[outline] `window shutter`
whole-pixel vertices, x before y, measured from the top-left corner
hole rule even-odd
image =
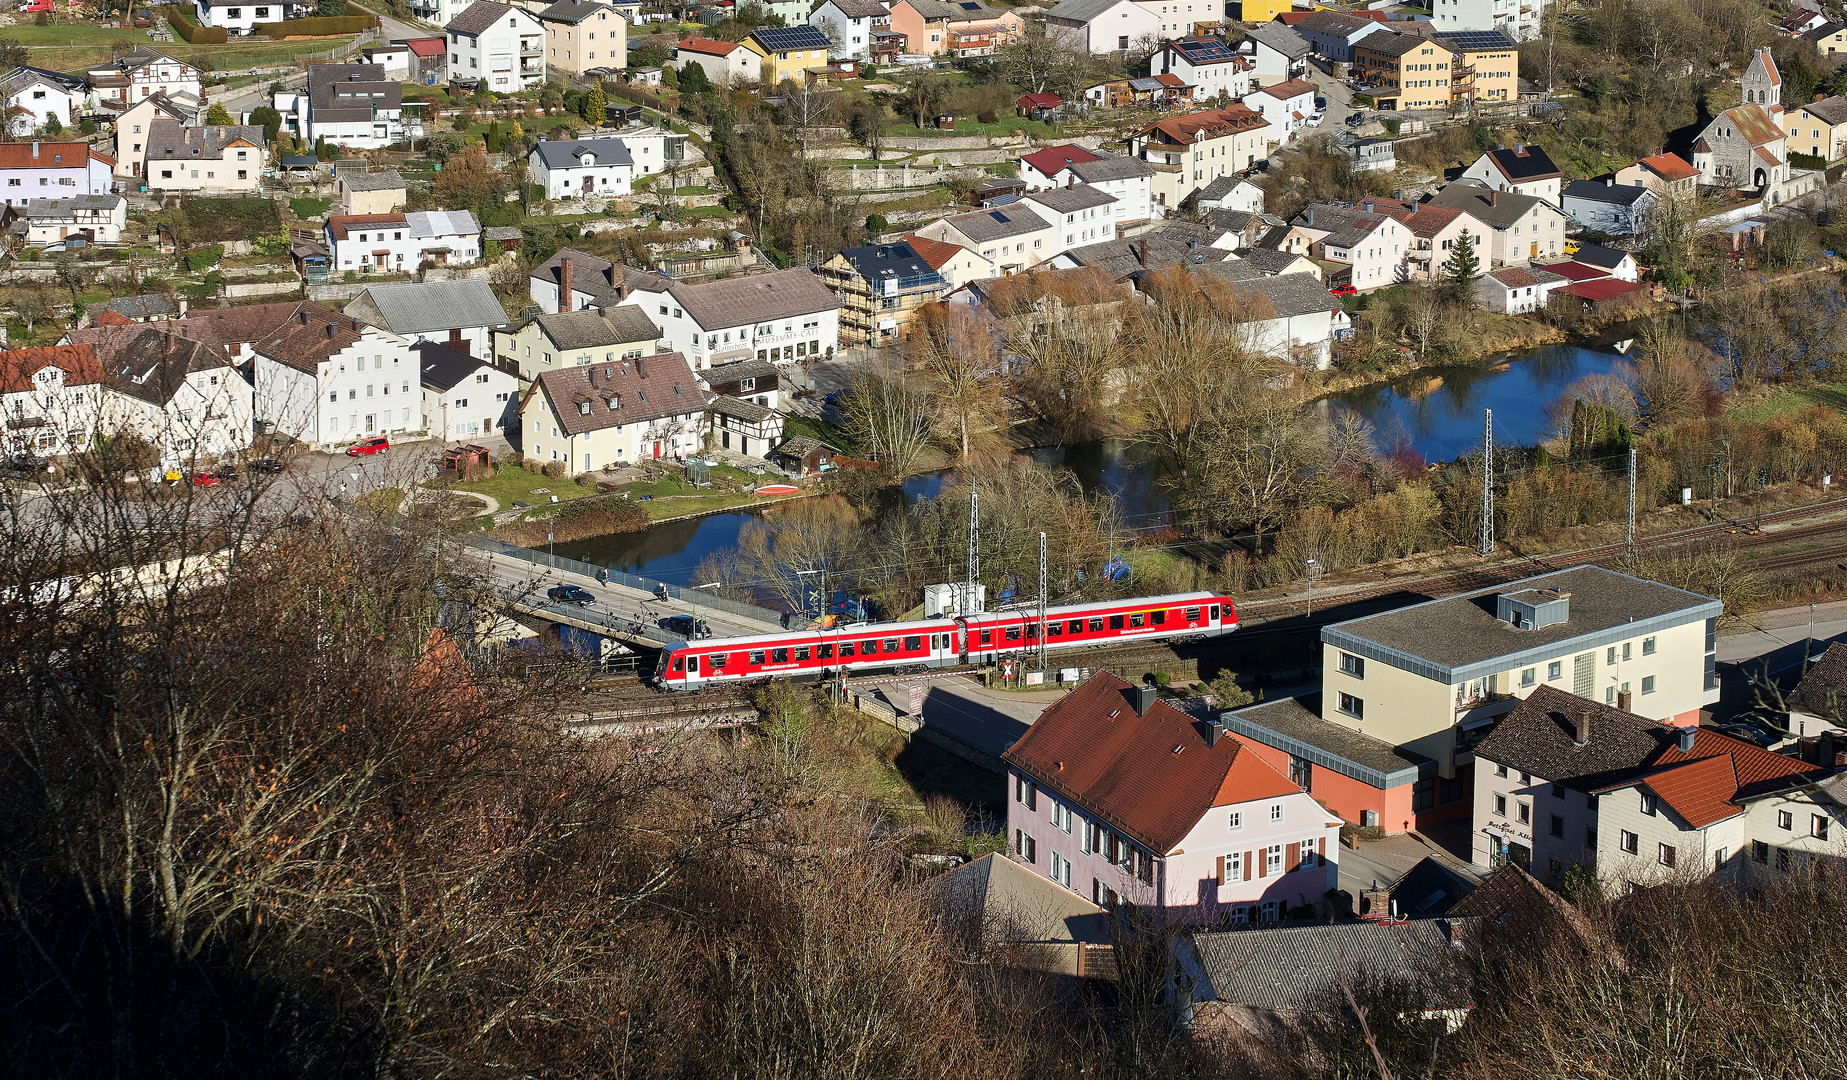
[[[1268,852],[1267,848],[1258,850],[1258,854],[1264,856],[1258,863],[1258,877],[1261,878],[1267,877]]]
[[[1244,871],[1243,878],[1247,881],[1251,879],[1252,875],[1253,853],[1247,850],[1244,859]]]
[[[1324,836],[1318,840],[1318,851],[1317,853],[1321,860],[1325,861],[1325,855],[1326,837]]]
[[[1222,855],[1217,858],[1217,881],[1220,886],[1226,884],[1226,857]]]
[[[1300,859],[1299,851],[1301,846],[1299,842],[1292,842],[1287,846],[1286,859],[1283,872],[1288,873],[1297,869]]]

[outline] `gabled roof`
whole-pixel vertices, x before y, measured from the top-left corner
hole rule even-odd
[[[554,22],[574,25],[580,23],[601,11],[611,11],[606,5],[578,0],[560,0],[538,13],[537,18],[542,21]]]
[[[441,38],[419,38],[403,42],[413,54],[424,57],[433,56],[440,56],[446,54],[446,41]]]
[[[881,18],[889,15],[889,8],[878,0],[827,0],[844,15],[850,19],[871,18]]]
[[[1599,244],[1583,243],[1571,259],[1577,263],[1613,271],[1626,260],[1633,259],[1630,253]]]
[[[1086,184],[1035,192],[1024,197],[1041,205],[1057,214],[1067,214],[1111,204],[1117,201],[1114,197],[1092,186]]]
[[[1008,12],[990,7],[975,0],[901,0],[929,22],[946,20],[950,22],[989,21],[1001,18]]]
[[[469,36],[477,36],[493,26],[514,9],[509,5],[489,0],[476,0],[445,27],[447,33]]]
[[[1446,53],[1450,52],[1449,47],[1434,39],[1389,30],[1384,33],[1368,34],[1364,39],[1357,42],[1354,46],[1382,56],[1400,57],[1425,45],[1432,45]]]
[[[1069,890],[999,854],[990,854],[927,881],[923,886],[943,920],[950,926],[978,926],[1009,942],[1082,942],[1103,945],[1111,940],[1108,918],[1102,909]]]
[[[1198,194],[1198,201],[1204,202],[1221,200],[1242,185],[1250,182],[1239,175],[1223,175],[1213,179]]]
[[[1800,712],[1823,718],[1833,718],[1847,713],[1847,643],[1834,643],[1818,658],[1814,660],[1803,674],[1795,689],[1785,699],[1786,706],[1793,712]]]
[[[1508,288],[1518,288],[1557,284],[1570,279],[1548,269],[1536,267],[1522,267],[1514,266],[1490,271],[1486,276],[1493,279]]]
[[[1784,140],[1786,136],[1779,123],[1767,113],[1761,105],[1748,103],[1726,110],[1713,124],[1727,122],[1754,147],[1766,146]]]
[[[1512,710],[1499,719],[1492,730],[1473,746],[1477,758],[1582,790],[1592,790],[1628,776],[1651,763],[1677,736],[1676,729],[1548,684],[1540,684]],[[1582,746],[1577,745],[1580,728],[1588,719],[1588,735]]]
[[[1313,95],[1318,91],[1314,83],[1298,78],[1257,89],[1253,94],[1262,94],[1283,101],[1304,95]]]
[[[453,211],[412,211],[404,215],[412,238],[425,239],[458,235],[462,236],[477,235],[482,231],[471,210]]]
[[[362,340],[369,328],[357,319],[341,315],[318,303],[308,302],[296,306],[292,316],[251,343],[254,351],[273,360],[309,374],[316,374],[319,362]]]
[[[1413,235],[1426,239],[1431,239],[1463,215],[1464,211],[1456,208],[1430,204],[1408,203],[1395,200],[1380,199],[1375,206],[1404,225]]]
[[[789,27],[766,27],[753,30],[749,37],[767,52],[775,52],[832,48],[832,44],[825,34],[817,28],[806,24]]]
[[[326,220],[326,226],[332,236],[336,241],[349,239],[349,231],[374,228],[404,228],[407,224],[406,214],[398,213],[347,215],[329,215]]]
[[[533,151],[549,169],[579,167],[585,153],[593,156],[593,166],[612,166],[633,165],[633,157],[620,137],[582,140],[542,141],[536,144]]]
[[[1171,852],[1211,808],[1299,793],[1300,789],[1233,737],[1221,737],[1217,746],[1207,746],[1205,724],[1157,699],[1144,716],[1136,713],[1134,688],[1105,671],[1095,675],[1051,707],[1002,755],[1005,761],[1158,854]]]
[[[186,127],[172,120],[156,119],[150,127],[146,149],[146,160],[150,170],[158,162],[223,161],[227,148],[242,146],[261,151],[267,146],[263,127],[254,125],[221,125]],[[261,167],[260,155],[250,163],[254,167]]]
[[[1073,164],[1098,160],[1098,156],[1085,148],[1071,143],[1057,146],[1046,147],[1032,153],[1022,156],[1021,160],[1047,176],[1054,176],[1065,168]]]
[[[839,309],[839,299],[807,268],[799,266],[790,269],[694,284],[675,283],[668,289],[676,301],[703,329],[714,329],[774,321]]]
[[[1378,24],[1372,20],[1352,14],[1328,10],[1315,12],[1307,17],[1295,21],[1292,26],[1301,34],[1313,32],[1342,37],[1350,37],[1357,33],[1378,28]]]
[[[768,360],[758,360],[753,358],[712,366],[699,373],[709,386],[717,387],[738,382],[744,379],[760,379],[774,377],[778,380],[777,385],[780,389],[781,364]]]
[[[1588,281],[1578,282],[1562,287],[1557,291],[1585,299],[1595,301],[1609,300],[1622,295],[1645,291],[1648,286],[1612,278],[1601,278]]]
[[[1222,108],[1161,120],[1144,128],[1142,134],[1147,135],[1158,132],[1167,139],[1183,146],[1244,132],[1266,128],[1269,124],[1260,113],[1240,104],[1233,104]]]
[[[149,293],[140,295],[114,298],[103,305],[103,310],[121,315],[132,320],[139,320],[159,316],[172,316],[178,314],[178,308],[171,295],[162,293]]]
[[[979,243],[1029,234],[1049,227],[1049,223],[1037,213],[1022,205],[1015,204],[1003,207],[961,214],[946,218],[946,222],[974,242]]]
[[[126,201],[121,195],[84,195],[65,198],[30,198],[24,214],[29,219],[52,219],[73,218],[78,211],[97,211],[110,212]]]
[[[1365,205],[1353,206],[1336,203],[1315,203],[1306,208],[1291,221],[1292,225],[1326,233],[1321,242],[1329,246],[1344,248],[1354,247],[1395,218],[1383,210],[1368,210]]]
[[[72,343],[88,345],[96,354],[107,385],[118,392],[164,407],[185,384],[188,374],[234,367],[234,361],[222,347],[172,334],[164,323],[160,328],[139,324],[124,326],[94,326],[71,332]]]
[[[1646,773],[1601,786],[1600,793],[1638,785],[1645,787],[1693,828],[1702,828],[1742,813],[1745,801],[1824,778],[1831,770],[1788,756],[1777,754],[1711,729],[1696,729],[1691,751],[1681,751],[1678,742],[1670,743],[1651,763]]]
[[[492,365],[467,353],[437,342],[425,341],[411,347],[419,358],[421,384],[425,388],[445,393],[483,368],[492,368]]]
[[[740,43],[723,41],[700,37],[690,37],[679,42],[676,47],[678,50],[718,56],[726,56],[745,47]]]
[[[1030,108],[1054,108],[1063,104],[1063,99],[1057,94],[1049,91],[1023,95],[1016,100],[1016,106]]]
[[[959,245],[941,241],[928,239],[912,234],[906,234],[901,239],[912,248],[922,260],[932,268],[939,271],[957,256],[971,250]]]
[[[1753,70],[1758,71],[1772,86],[1781,85],[1780,74],[1770,50],[1766,47],[1759,47],[1754,52],[1753,57],[1745,72],[1744,77],[1749,78]]]
[[[1444,44],[1454,52],[1467,53],[1496,51],[1515,52],[1519,47],[1507,34],[1497,30],[1482,31],[1440,32],[1430,34],[1431,38]]]
[[[1568,260],[1563,262],[1544,264],[1547,270],[1572,282],[1578,282],[1594,280],[1610,277],[1610,272],[1606,269]]]
[[[344,307],[343,313],[401,336],[442,332],[454,329],[503,325],[506,321],[500,305],[488,283],[478,279],[413,283],[394,283],[369,286]]]
[[[1047,18],[1064,19],[1086,24],[1120,5],[1128,0],[1062,0],[1045,13]]]
[[[1522,183],[1561,177],[1562,173],[1543,148],[1529,144],[1522,144],[1514,148],[1501,148],[1485,152],[1482,156],[1511,183]]]
[[[1637,185],[1618,185],[1600,180],[1580,180],[1570,182],[1563,188],[1562,197],[1621,206],[1632,206],[1648,197],[1654,197],[1649,188]]]
[[[1303,37],[1292,28],[1281,23],[1270,22],[1258,25],[1247,32],[1246,38],[1261,43],[1291,59],[1299,59],[1307,56],[1312,47]]]
[[[1698,176],[1698,171],[1677,155],[1672,153],[1664,153],[1640,159],[1638,163],[1665,179],[1671,181],[1687,179]],[[1841,100],[1847,103],[1847,99],[1829,99],[1827,100]]]
[[[80,142],[47,142],[42,140],[0,143],[0,168],[87,168],[91,152],[88,144]]]
[[[1139,158],[1124,156],[1110,156],[1087,162],[1079,162],[1070,166],[1069,171],[1080,180],[1087,184],[1098,184],[1118,180],[1152,177],[1154,169]]]
[[[933,274],[937,271],[909,243],[901,241],[893,244],[874,244],[841,251],[838,257],[846,261],[861,278],[869,282]]]
[[[384,191],[405,189],[407,185],[403,177],[393,169],[377,172],[342,172],[339,179],[350,191]]]
[[[103,371],[90,346],[86,344],[66,345],[0,351],[0,393],[22,393],[36,389],[31,377],[47,367],[57,367],[63,371],[65,385],[90,385],[103,381]]]
[[[527,395],[543,394],[561,431],[570,436],[611,427],[704,410],[706,397],[685,357],[677,352],[538,373]]]
[[[584,309],[568,312],[539,314],[535,320],[544,334],[560,349],[574,349],[656,342],[663,333],[640,308],[633,305],[621,304],[599,309]]]
[[[1270,1011],[1313,1013],[1337,1007],[1336,983],[1365,973],[1420,982],[1445,1006],[1466,1007],[1469,994],[1457,984],[1435,980],[1432,961],[1460,941],[1460,934],[1473,924],[1469,920],[1425,919],[1394,922],[1366,922],[1256,928],[1194,934],[1191,942],[1208,984],[1195,991],[1195,999]]]
[[[1541,198],[1514,192],[1498,192],[1481,184],[1464,181],[1457,181],[1446,186],[1430,198],[1427,203],[1463,210],[1484,224],[1497,229],[1509,228],[1537,206],[1550,204]]]
[[[1247,63],[1219,38],[1189,38],[1170,42],[1164,46],[1164,50],[1176,53],[1190,65],[1196,67],[1227,63],[1242,64]]]
[[[1847,123],[1847,98],[1840,95],[1833,95],[1800,107],[1802,111],[1831,126]]]

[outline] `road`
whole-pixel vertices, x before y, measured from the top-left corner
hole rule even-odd
[[[1327,103],[1322,122],[1310,129],[1317,132],[1337,135],[1345,130],[1344,121],[1350,110],[1352,92],[1347,85],[1310,63],[1308,69],[1310,78],[1316,85],[1320,94],[1326,97]]]

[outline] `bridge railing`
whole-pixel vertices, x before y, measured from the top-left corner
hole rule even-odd
[[[600,572],[606,574],[608,581],[658,596],[664,587],[667,596],[706,609],[740,616],[756,621],[780,625],[784,613],[771,609],[713,594],[703,590],[679,586],[566,557],[559,556],[480,536],[464,536],[464,542],[489,551],[548,567],[596,579]],[[675,635],[671,640],[683,640]]]

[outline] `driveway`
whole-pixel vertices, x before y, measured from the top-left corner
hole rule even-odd
[[[1352,92],[1345,83],[1335,79],[1311,62],[1308,68],[1309,76],[1318,88],[1318,93],[1326,97],[1328,102],[1322,122],[1310,130],[1336,135],[1345,130],[1344,120],[1351,110]]]

